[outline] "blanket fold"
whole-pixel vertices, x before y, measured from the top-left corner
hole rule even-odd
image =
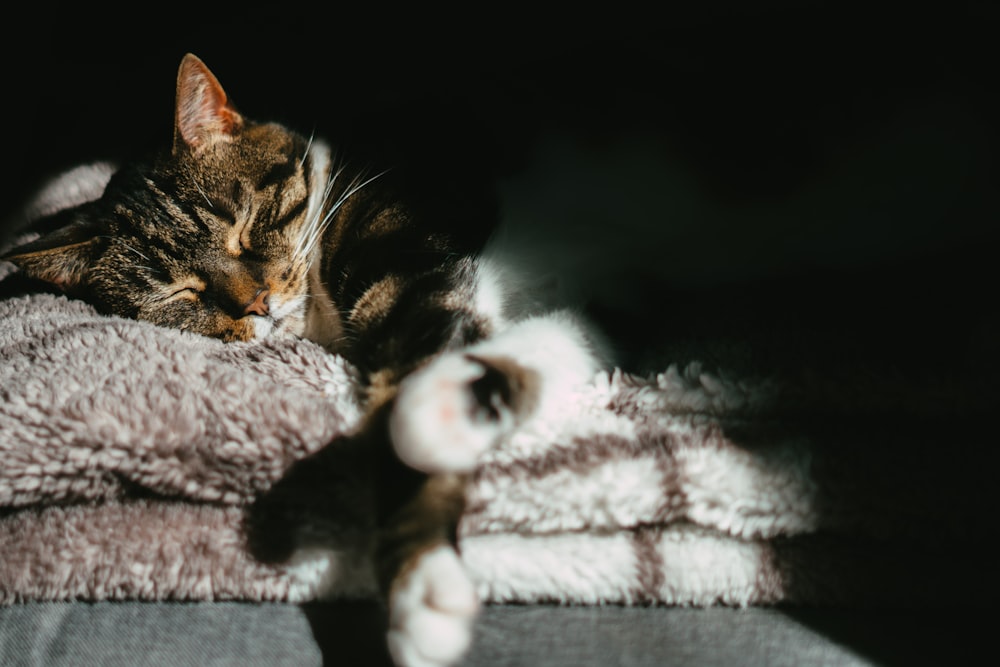
[[[987,598],[995,585],[985,540],[993,523],[991,503],[983,498],[995,472],[983,462],[992,446],[981,392],[921,407],[911,397],[930,395],[910,385],[855,384],[850,389],[774,379],[728,378],[693,365],[646,377],[603,372],[568,401],[562,414],[524,424],[481,462],[459,532],[463,556],[486,601],[606,604],[912,604],[934,600],[967,601]],[[138,322],[100,316],[84,304],[46,293],[0,301],[0,555],[0,600],[111,599],[225,599],[298,601],[370,594],[368,492],[363,474],[337,446],[359,420],[353,369],[306,340],[229,345]]]

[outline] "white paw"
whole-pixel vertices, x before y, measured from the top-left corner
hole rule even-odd
[[[387,637],[388,647],[393,660],[398,667],[448,667],[457,663],[470,647],[473,633],[473,624],[480,608],[478,596],[456,552],[449,547],[442,546],[423,554],[413,570],[394,586],[389,603],[389,629]]]
[[[499,438],[513,424],[513,415],[509,407],[506,381],[500,373],[482,363],[461,354],[449,354],[437,359],[404,380],[390,418],[390,435],[397,454],[406,465],[426,473],[458,473],[472,471],[482,454],[496,443]]]

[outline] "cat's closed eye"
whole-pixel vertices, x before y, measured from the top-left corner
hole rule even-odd
[[[168,300],[180,299],[197,300],[206,287],[204,282],[196,278],[190,278],[185,281],[171,285],[168,289]]]

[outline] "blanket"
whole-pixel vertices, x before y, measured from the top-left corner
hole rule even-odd
[[[994,468],[987,463],[997,443],[990,424],[1000,403],[989,381],[973,387],[847,372],[841,376],[741,374],[693,363],[673,364],[650,374],[603,371],[567,400],[560,413],[526,421],[483,458],[474,476],[458,535],[461,555],[486,603],[731,605],[784,604],[890,605],[991,602],[997,591],[992,548]],[[141,322],[99,315],[90,305],[58,295],[28,291],[0,300],[0,604],[37,600],[231,600],[300,602],[374,595],[369,554],[372,529],[370,483],[349,439],[361,416],[351,365],[304,339],[227,344]],[[59,185],[62,200],[93,196],[78,176]],[[43,198],[30,212],[52,206]]]

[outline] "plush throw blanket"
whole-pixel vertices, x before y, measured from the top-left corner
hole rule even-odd
[[[992,387],[922,386],[882,377],[747,377],[691,364],[640,377],[618,371],[600,374],[565,405],[561,416],[527,422],[480,463],[460,530],[461,554],[486,601],[650,604],[912,604],[995,600],[993,488],[996,470],[987,464],[997,441],[989,427],[997,405]],[[226,344],[138,322],[100,316],[86,304],[50,294],[30,293],[0,300],[0,602],[79,599],[306,600],[371,595],[369,494],[363,457],[345,445],[359,416],[352,368],[307,341]],[[92,195],[107,173],[99,168],[64,179],[37,202],[31,214]]]

